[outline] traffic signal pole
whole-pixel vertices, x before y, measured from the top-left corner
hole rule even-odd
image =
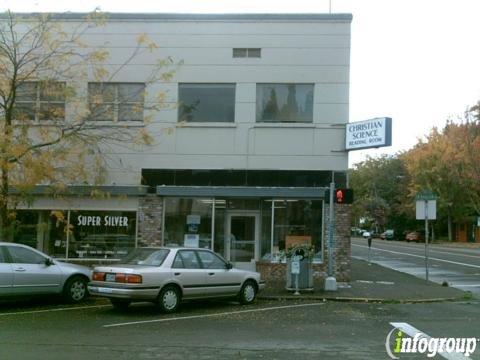
[[[328,253],[328,276],[325,281],[325,291],[337,291],[337,282],[334,276],[334,272],[333,263],[334,255],[333,253],[334,249],[333,245],[334,235],[334,200],[335,184],[332,178],[332,182],[330,183],[329,202],[329,220]]]

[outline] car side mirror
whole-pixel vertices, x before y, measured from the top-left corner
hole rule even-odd
[[[50,266],[54,264],[53,260],[50,258],[46,258],[45,260],[45,264],[46,266]]]
[[[233,265],[232,264],[228,262],[229,263],[226,263],[225,267],[228,271],[229,270],[233,268]]]

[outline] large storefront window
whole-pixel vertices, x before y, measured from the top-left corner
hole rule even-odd
[[[69,249],[69,257],[82,258],[120,258],[125,256],[129,251],[135,247],[136,212],[106,211],[70,211],[70,218]]]
[[[165,201],[165,220],[164,245],[171,245],[195,247],[211,248],[212,218],[212,211],[213,199],[202,199],[168,198]]]
[[[314,247],[315,255],[314,261],[322,261],[322,202],[310,200],[287,200],[268,200],[263,203],[263,218],[267,217],[266,213],[270,210],[273,217],[273,228],[269,222],[270,228],[262,223],[262,242],[261,247],[262,251],[261,255],[263,260],[280,261],[284,260],[283,254],[290,248],[298,244],[302,244],[309,245]]]
[[[108,211],[31,210],[21,210],[17,213],[15,229],[13,235],[13,242],[22,243],[38,249],[56,258],[87,259],[117,259],[126,255],[135,245],[136,221],[136,212]]]
[[[37,246],[37,229],[39,225],[39,213],[30,211],[18,211],[15,218],[13,234],[13,242],[24,244],[36,248]]]
[[[322,201],[289,199],[285,200],[231,199],[207,199],[165,198],[165,217],[164,240],[165,245],[174,245],[211,248],[229,260],[239,262],[249,262],[253,260],[276,261],[283,261],[282,255],[288,248],[300,243],[313,246],[316,254],[314,261],[318,262],[322,261]]]

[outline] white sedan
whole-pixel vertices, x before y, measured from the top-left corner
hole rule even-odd
[[[87,288],[87,284],[90,280],[91,270],[84,266],[60,262],[37,250],[28,246],[16,243],[0,242],[0,299],[11,297],[29,297],[33,295],[50,295],[54,294],[63,295],[68,302],[79,302],[85,299],[88,295]]]
[[[182,300],[213,298],[226,298],[237,297],[242,304],[250,304],[255,300],[257,293],[266,285],[260,280],[260,273],[232,268],[231,264],[215,253],[207,249],[187,248],[163,248],[136,248],[121,264],[98,266],[93,269],[92,281],[88,286],[90,294],[109,298],[114,308],[125,309],[134,301],[149,301],[155,303],[166,313],[175,312]]]

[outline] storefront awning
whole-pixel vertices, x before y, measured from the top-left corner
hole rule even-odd
[[[325,191],[328,188],[322,187],[226,187],[204,186],[157,186],[156,191],[157,195],[164,196],[187,197],[217,197],[240,198],[271,198],[320,199],[324,199]]]

